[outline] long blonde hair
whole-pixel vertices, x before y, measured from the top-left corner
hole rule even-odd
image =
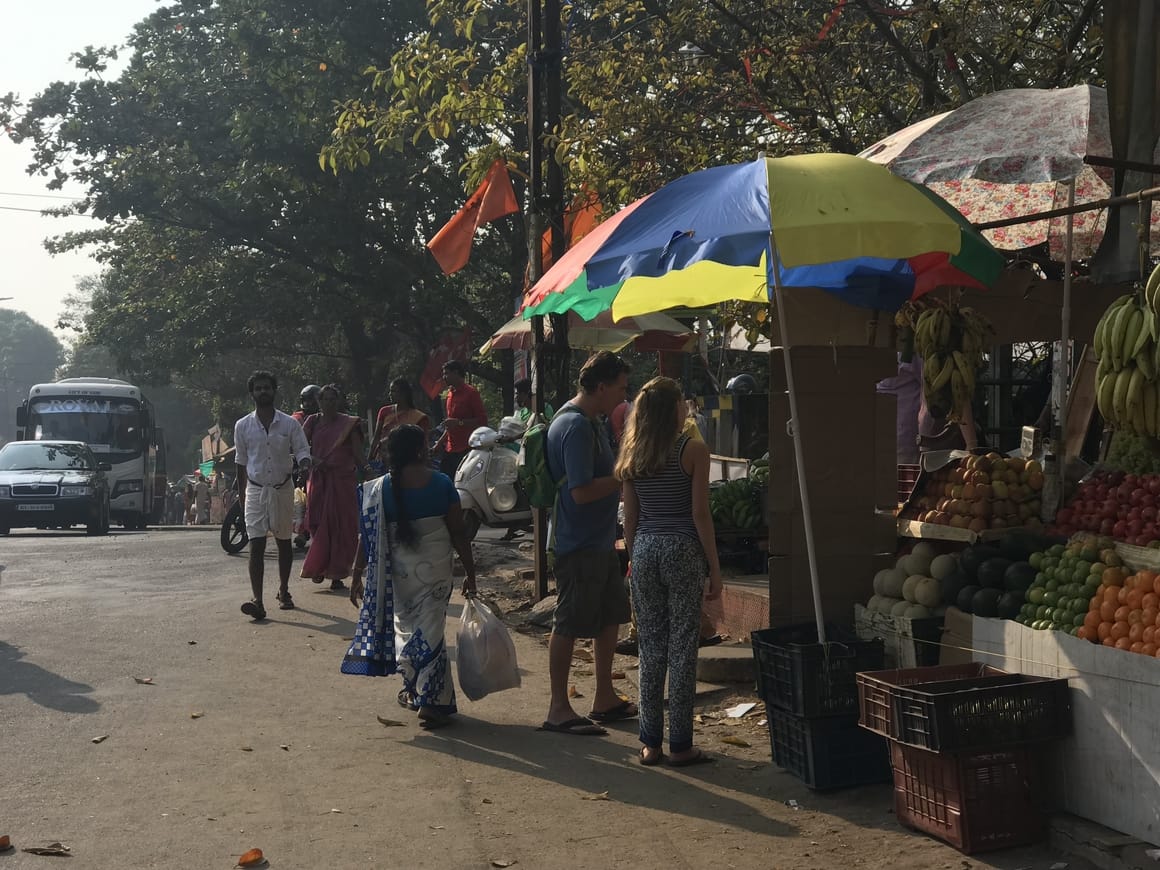
[[[679,385],[671,378],[657,376],[643,386],[633,404],[615,468],[615,476],[622,481],[656,476],[663,471],[681,430],[677,415],[678,408],[683,406],[683,397]]]

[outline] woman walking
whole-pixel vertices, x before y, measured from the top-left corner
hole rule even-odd
[[[705,444],[681,433],[688,412],[678,385],[669,378],[657,377],[644,385],[633,404],[615,470],[623,485],[625,544],[630,555],[632,599],[639,639],[640,681],[639,692],[641,764],[650,767],[666,760],[661,748],[664,734],[664,687],[667,668],[669,689],[669,765],[679,767],[713,760],[693,745],[693,711],[702,598],[719,598],[722,585],[708,498],[709,451]]]
[[[447,606],[453,586],[453,557],[457,552],[466,573],[462,588],[464,596],[474,594],[476,588],[475,569],[470,544],[466,538],[458,493],[449,477],[428,467],[428,440],[422,428],[408,423],[393,430],[386,441],[389,474],[364,484],[362,508],[362,542],[353,569],[351,600],[356,606],[362,601],[358,627],[341,669],[343,673],[378,676],[401,672],[404,685],[398,696],[399,705],[417,712],[421,727],[434,728],[449,724],[457,710],[444,633]],[[364,589],[364,568],[368,577]]]
[[[408,380],[400,377],[394,379],[389,385],[389,397],[392,404],[384,405],[378,412],[372,437],[369,458],[373,467],[377,465],[380,472],[385,469],[386,448],[387,440],[392,431],[402,425],[415,425],[422,429],[425,435],[430,432],[430,421],[427,415],[415,407],[413,390]]]
[[[301,576],[320,583],[329,578],[332,591],[345,589],[344,579],[349,575],[358,540],[358,506],[356,469],[366,469],[363,438],[359,418],[338,411],[341,395],[338,387],[332,384],[323,387],[319,394],[320,412],[305,419],[303,429],[311,445],[312,463],[307,486],[306,523],[312,541],[304,560]],[[293,608],[293,602],[287,597],[279,605],[284,609]]]

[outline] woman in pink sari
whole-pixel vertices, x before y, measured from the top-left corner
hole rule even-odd
[[[304,561],[301,576],[319,584],[325,579],[331,580],[331,589],[336,591],[346,589],[343,579],[349,576],[359,540],[359,514],[356,469],[366,470],[365,448],[359,418],[338,411],[341,399],[340,389],[333,384],[323,387],[319,395],[320,413],[310,416],[302,426],[311,445],[312,463],[307,488],[306,522],[311,542]]]

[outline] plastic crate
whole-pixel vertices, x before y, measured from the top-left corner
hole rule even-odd
[[[926,683],[1004,675],[1004,671],[978,663],[965,664],[888,670],[860,673],[856,675],[861,726],[884,736],[894,738],[898,737],[894,727],[895,689]]]
[[[856,675],[859,671],[880,670],[883,666],[885,653],[883,639],[860,640],[850,631],[826,625],[827,644],[818,643],[815,624],[758,630],[750,634],[758,675],[758,691],[763,701],[795,715],[809,718],[855,714],[858,710]]]
[[[900,464],[897,467],[898,494],[898,505],[904,505],[909,501],[922,470],[920,465]]]
[[[987,676],[972,679],[918,684],[894,689],[892,737],[904,743],[938,752],[957,752],[1045,741],[1068,736],[1072,727],[1069,687],[1066,679],[1048,679],[1019,674]]]
[[[930,834],[968,854],[1034,843],[1044,837],[1045,827],[1041,810],[1035,757],[1026,749],[991,750],[964,754],[943,755],[891,742],[891,762],[893,770],[895,815],[902,825]]]
[[[855,715],[817,719],[806,719],[772,708],[766,708],[773,761],[816,790],[829,790],[890,781],[891,769],[887,740],[860,728]]]

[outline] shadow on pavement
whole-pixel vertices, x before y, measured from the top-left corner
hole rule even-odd
[[[625,804],[681,814],[700,821],[711,821],[744,829],[767,836],[798,836],[799,829],[762,813],[760,809],[707,788],[728,789],[726,781],[736,776],[724,766],[732,762],[721,760],[716,764],[680,770],[640,767],[634,751],[601,738],[539,733],[523,726],[498,726],[461,715],[453,729],[418,736],[408,745],[426,751],[450,755],[463,760],[537,778],[588,794],[608,793],[610,799]]]
[[[19,648],[0,641],[0,695],[23,693],[32,701],[42,706],[70,713],[94,713],[100,708],[99,702],[84,696],[94,690],[91,686],[70,680],[32,663],[23,660],[25,655]]]
[[[295,595],[296,607],[291,611],[283,611],[276,609],[268,609],[266,623],[314,631],[346,639],[354,635],[356,627],[355,621],[327,613],[310,610],[297,603],[299,597]],[[317,621],[304,621],[278,618],[281,614],[303,614],[313,618]],[[351,607],[351,613],[357,616],[355,609]]]

